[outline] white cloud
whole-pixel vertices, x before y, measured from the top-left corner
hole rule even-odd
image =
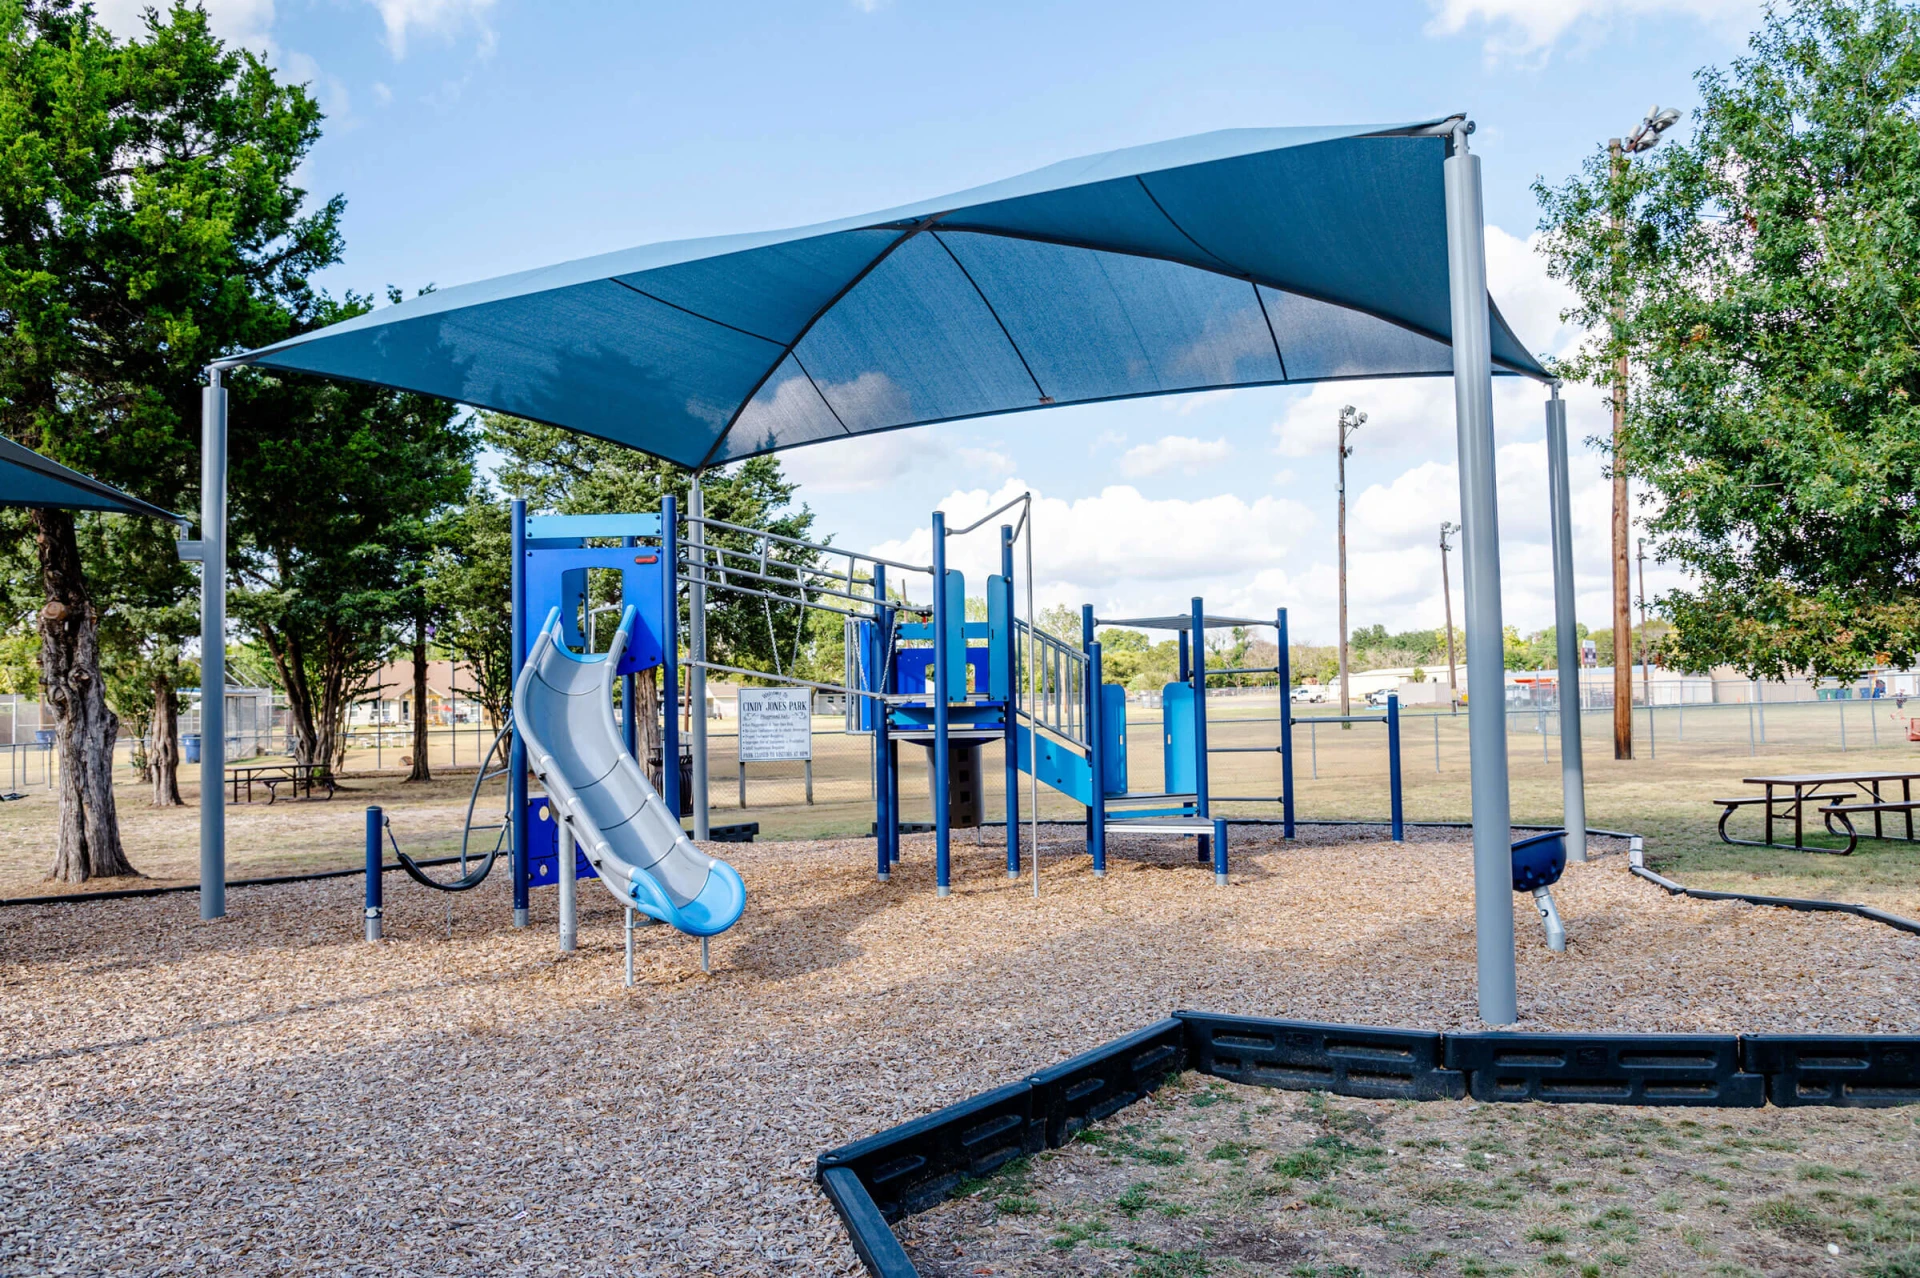
[[[492,49],[494,34],[486,19],[494,0],[368,0],[382,17],[389,49],[396,59],[405,58],[409,38],[414,32],[449,37],[469,25],[479,32],[482,55]]]
[[[269,33],[275,18],[275,0],[202,0],[215,35],[231,44],[243,46],[265,55],[272,54],[273,46]],[[99,21],[116,35],[125,38],[139,35],[145,29],[144,12],[150,8],[159,8],[164,16],[170,6],[158,0],[95,0],[94,8]]]
[[[956,450],[955,455],[962,465],[971,470],[988,472],[996,477],[1000,477],[1011,474],[1016,468],[1016,463],[1007,453],[989,448],[961,447]]]
[[[1140,445],[1130,449],[1119,458],[1118,467],[1127,477],[1142,478],[1177,470],[1189,476],[1225,461],[1234,451],[1226,439],[1204,440],[1189,436],[1169,435],[1149,444]]]
[[[392,103],[393,95],[391,88],[383,82],[376,81],[372,84],[371,89],[375,102],[379,105],[384,107]]]
[[[815,444],[782,453],[782,464],[789,479],[801,486],[802,493],[845,493],[878,491],[900,482],[923,463],[951,460],[951,447],[940,432],[923,430],[898,430],[873,433]]]
[[[1473,27],[1486,29],[1484,49],[1489,58],[1516,57],[1534,59],[1544,58],[1564,37],[1589,36],[1622,19],[1675,16],[1734,30],[1745,29],[1763,8],[1759,0],[1429,0],[1435,13],[1428,25],[1429,35],[1456,35]]]

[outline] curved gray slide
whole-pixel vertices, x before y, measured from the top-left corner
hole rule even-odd
[[[608,653],[578,655],[560,642],[559,609],[551,610],[515,685],[514,722],[524,742],[530,767],[544,787],[557,820],[588,857],[606,888],[626,905],[689,934],[708,938],[724,931],[740,919],[745,903],[745,888],[735,868],[697,849],[625,745],[613,713],[612,685],[634,621],[634,608],[625,611]],[[560,868],[563,887],[571,877],[570,840],[562,839]]]

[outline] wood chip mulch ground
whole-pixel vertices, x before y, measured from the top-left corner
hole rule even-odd
[[[1424,832],[1400,846],[1375,833],[1308,828],[1295,846],[1252,830],[1236,836],[1233,885],[1217,889],[1185,841],[1118,840],[1109,877],[1096,881],[1070,830],[1051,831],[1040,900],[1006,877],[999,833],[956,838],[954,897],[934,897],[927,838],[912,838],[891,885],[873,882],[871,840],[715,847],[740,867],[751,897],[746,918],[713,946],[714,975],[700,975],[697,943],[657,927],[639,933],[636,989],[622,989],[620,909],[594,885],[582,885],[581,950],[555,954],[551,891],[535,895],[535,927],[513,930],[505,875],[452,899],[388,876],[387,942],[363,943],[358,879],[233,891],[226,921],[201,924],[194,895],[4,910],[0,923],[0,1274],[854,1274],[858,1264],[811,1174],[817,1153],[1050,1064],[1179,1008],[1446,1029],[1475,1027],[1470,859],[1462,832]],[[1571,869],[1556,892],[1573,941],[1564,956],[1546,952],[1529,902],[1516,897],[1523,1029],[1905,1031],[1920,1029],[1920,939],[1857,919],[1676,899],[1629,876],[1619,854]]]

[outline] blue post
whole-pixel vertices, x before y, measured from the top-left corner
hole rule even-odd
[[[1193,696],[1196,801],[1195,814],[1204,820],[1210,817],[1208,790],[1208,748],[1205,700],[1206,692],[1204,603],[1202,597],[1194,597],[1191,602],[1191,680]],[[1212,859],[1208,835],[1199,838],[1198,860]]]
[[[1224,818],[1213,819],[1213,855],[1216,886],[1226,886],[1228,882],[1229,861],[1228,856],[1227,823]]]
[[[877,871],[879,881],[886,882],[890,876],[892,836],[894,824],[889,781],[890,770],[889,706],[883,702],[868,702],[873,713],[875,785],[875,827]],[[875,564],[873,578],[875,646],[878,658],[868,680],[874,690],[884,693],[887,689],[886,676],[887,659],[886,581],[884,565]]]
[[[1003,612],[1007,623],[1003,641],[1006,645],[1005,668],[1008,672],[1007,700],[1004,715],[1005,732],[1004,743],[1006,794],[1007,870],[1009,879],[1017,879],[1021,874],[1019,782],[1016,702],[1018,698],[1019,678],[1015,612],[1013,530],[1011,524],[1000,527],[1001,568],[1004,596]]]
[[[1099,864],[1103,863],[1103,855],[1095,851],[1095,808],[1102,803],[1099,778],[1097,770],[1098,760],[1097,734],[1093,730],[1098,699],[1098,688],[1092,673],[1091,656],[1094,645],[1094,617],[1092,605],[1087,604],[1082,607],[1082,651],[1089,659],[1083,692],[1082,721],[1088,732],[1088,759],[1093,778],[1091,791],[1095,803],[1084,810],[1086,847],[1089,855]]]
[[[628,752],[638,760],[638,731],[635,677],[631,672],[622,676],[622,710],[624,743]],[[622,539],[622,545],[628,549],[637,546],[637,538],[629,536]]]
[[[1178,634],[1178,679],[1182,682],[1188,681],[1191,677],[1190,646],[1190,638],[1187,632],[1183,631]]]
[[[1276,621],[1281,708],[1281,736],[1280,740],[1283,830],[1283,838],[1295,838],[1295,816],[1293,770],[1293,752],[1288,617],[1287,608],[1277,609]]]
[[[663,644],[664,662],[662,669],[662,708],[664,721],[662,739],[662,779],[666,809],[677,821],[681,816],[679,805],[678,658],[677,545],[677,502],[672,495],[663,498],[661,538],[664,640]]]
[[[1404,819],[1401,774],[1400,712],[1397,694],[1389,694],[1387,699],[1386,722],[1389,739],[1388,743],[1391,825],[1392,839],[1397,842],[1404,841]]]
[[[948,797],[949,776],[948,745],[949,738],[947,610],[945,524],[943,512],[932,513],[933,579],[932,631],[934,638],[934,686],[933,801],[936,847],[936,895],[942,897],[949,896],[951,875]]]
[[[527,854],[529,843],[529,809],[525,744],[516,729],[510,737],[509,756],[510,860],[513,882],[513,926],[526,927],[529,920],[529,870]],[[511,640],[510,669],[516,687],[527,650],[526,581],[526,502],[518,498],[511,502],[510,552],[511,556]]]
[[[366,810],[365,841],[365,932],[367,941],[376,942],[382,939],[383,813],[379,806],[369,806]]]
[[[1102,684],[1102,645],[1097,640],[1089,645],[1089,679],[1092,690],[1089,724],[1089,756],[1093,804],[1089,810],[1089,840],[1095,877],[1104,877],[1106,872],[1106,824],[1104,782],[1105,763],[1103,741],[1104,736]]]

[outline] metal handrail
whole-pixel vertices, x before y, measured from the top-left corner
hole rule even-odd
[[[1015,680],[1016,710],[1033,723],[1083,748],[1089,744],[1085,723],[1088,657],[1053,634],[1028,626],[1024,619],[1014,618],[1018,676]],[[1026,673],[1030,669],[1038,678],[1029,700]]]
[[[698,523],[706,527],[721,528],[838,557],[846,557],[869,563],[881,564],[907,571],[931,575],[932,567],[891,560],[842,548],[825,545],[711,518],[687,515],[682,518],[689,523]],[[709,543],[707,549],[723,549]]]

